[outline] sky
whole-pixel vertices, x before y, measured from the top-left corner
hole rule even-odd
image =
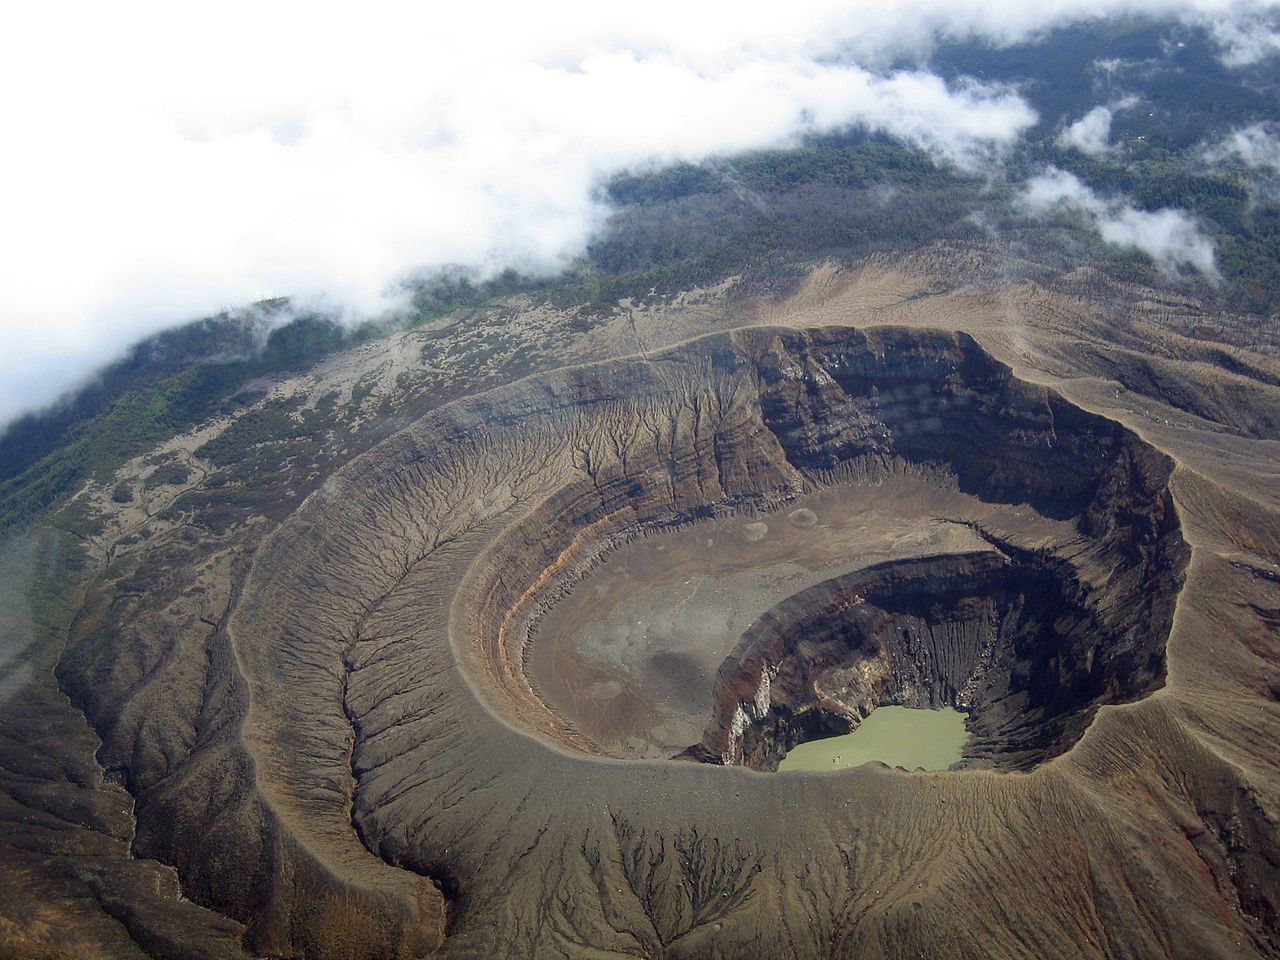
[[[791,0],[651,0],[643,5],[550,0],[540,3],[393,4],[257,3],[52,3],[8,5],[0,17],[0,102],[5,159],[0,169],[0,424],[51,401],[138,338],[160,328],[268,297],[288,295],[361,317],[386,308],[398,276],[442,264],[553,271],[580,252],[606,216],[597,188],[611,174],[650,164],[787,144],[806,132],[857,123],[904,138],[947,162],[975,169],[1011,147],[1037,119],[1018,91],[971,81],[950,86],[924,69],[890,72],[894,58],[926,52],[939,35],[1013,41],[1079,18],[1142,11],[1207,26],[1227,64],[1246,64],[1280,50],[1280,35],[1262,24],[1259,4],[1208,0],[959,0]],[[1124,103],[1104,103],[1065,133],[1081,150],[1106,152],[1111,117]],[[1133,221],[1121,201],[1094,198],[1075,207],[1099,226]],[[1260,129],[1236,151],[1265,151],[1273,132]]]

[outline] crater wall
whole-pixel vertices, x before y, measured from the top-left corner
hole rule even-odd
[[[1047,389],[1020,382],[965,336],[891,330],[749,331],[700,347],[709,352],[702,384],[677,379],[672,407],[660,413],[638,400],[655,386],[610,379],[636,406],[609,409],[574,439],[565,483],[493,542],[454,605],[463,617],[454,644],[478,668],[477,682],[508,715],[579,750],[594,748],[541,704],[523,670],[523,655],[539,616],[587,577],[598,558],[629,540],[732,510],[771,511],[806,489],[830,483],[889,484],[904,471],[928,472],[982,503],[1023,507],[1022,522],[1006,509],[990,530],[969,514],[951,517],[940,503],[938,519],[971,525],[991,545],[989,554],[897,563],[811,588],[781,604],[748,630],[720,670],[706,734],[684,757],[770,769],[796,741],[848,730],[879,703],[960,707],[970,712],[970,762],[1022,770],[1064,751],[1079,737],[1099,705],[1133,700],[1159,687],[1165,674],[1164,645],[1188,555],[1168,492],[1171,461],[1115,423],[1072,406]],[[662,381],[653,402],[665,404]]]

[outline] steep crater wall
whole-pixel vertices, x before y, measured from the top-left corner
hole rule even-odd
[[[716,715],[703,740],[687,752],[688,758],[772,770],[793,745],[818,737],[849,732],[876,706],[891,704],[922,708],[954,706],[969,712],[966,761],[1023,769],[1065,750],[1080,736],[1098,705],[1136,699],[1159,687],[1164,675],[1164,633],[1128,616],[1119,624],[1066,564],[1007,547],[1003,550],[889,563],[829,581],[787,599],[751,626],[716,678]],[[1132,609],[1142,598],[1127,597],[1119,605]]]

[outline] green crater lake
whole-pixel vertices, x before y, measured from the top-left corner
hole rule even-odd
[[[782,759],[778,770],[824,771],[856,766],[873,761],[909,769],[944,770],[962,758],[962,748],[969,736],[964,726],[965,714],[949,707],[936,710],[907,708],[902,706],[882,706],[873,710],[852,733],[799,744]]]

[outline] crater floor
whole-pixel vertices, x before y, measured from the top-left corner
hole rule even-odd
[[[1045,519],[1028,507],[987,504],[923,473],[891,475],[875,483],[826,487],[786,503],[771,513],[740,512],[630,542],[604,557],[569,594],[554,604],[534,629],[523,661],[537,696],[605,756],[661,759],[678,755],[700,740],[712,715],[716,673],[751,624],[784,599],[836,576],[893,560],[980,551],[990,546],[968,524],[978,519],[1047,544],[1079,540],[1073,524]]]

